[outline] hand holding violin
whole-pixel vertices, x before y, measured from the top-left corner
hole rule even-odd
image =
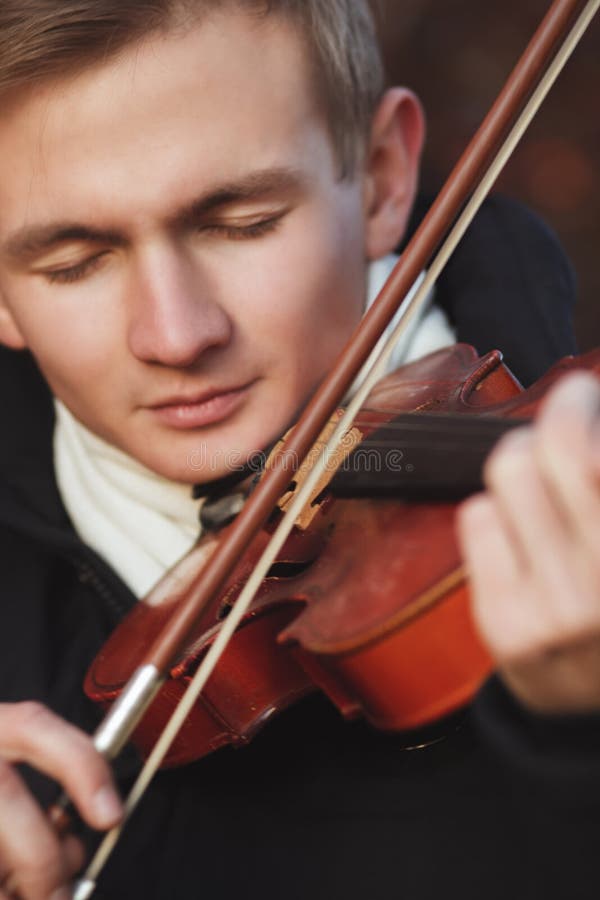
[[[547,714],[599,712],[600,706],[600,382],[589,374],[570,375],[550,393],[534,426],[513,432],[503,439],[487,462],[485,477],[488,493],[467,500],[459,514],[459,532],[470,573],[475,616],[482,634],[499,666],[500,675],[516,697],[530,709]]]
[[[80,841],[72,836],[59,837],[48,817],[33,798],[14,767],[14,763],[25,762],[44,772],[62,784],[87,823],[95,828],[104,829],[117,823],[121,811],[109,767],[94,747],[90,738],[37,703],[0,704],[0,898],[13,897],[15,888],[21,900],[64,900],[72,895],[66,886],[83,864],[84,852]]]

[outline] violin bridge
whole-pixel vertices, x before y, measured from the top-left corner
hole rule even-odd
[[[310,496],[309,500],[294,525],[302,530],[308,529],[319,510],[320,506],[318,499],[329,484],[338,470],[364,438],[362,432],[355,426],[345,433],[337,448],[328,454],[326,466]],[[340,420],[344,411],[340,409],[335,412],[304,460],[296,471],[288,489],[280,498],[277,505],[282,512],[286,512],[296,494],[321,456]],[[266,469],[272,468],[276,458],[285,452],[286,434],[276,445],[266,461]]]

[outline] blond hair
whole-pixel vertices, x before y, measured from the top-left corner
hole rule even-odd
[[[148,35],[196,20],[204,13],[220,8],[235,7],[259,16],[283,15],[297,25],[310,51],[316,80],[317,94],[324,107],[343,175],[352,175],[365,143],[374,111],[383,91],[383,71],[370,0],[1,0],[0,5],[0,94],[44,80],[71,74],[109,58]]]

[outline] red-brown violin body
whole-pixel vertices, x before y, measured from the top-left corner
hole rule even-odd
[[[455,503],[407,503],[396,500],[338,499],[324,492],[312,513],[309,527],[296,527],[216,669],[166,758],[166,765],[184,764],[226,744],[244,744],[272,716],[315,688],[324,691],[346,716],[364,715],[378,729],[413,730],[435,722],[467,704],[493,666],[471,619],[468,589],[454,532]],[[381,382],[355,423],[364,436],[402,412],[478,413],[489,417],[530,418],[549,387],[565,372],[576,367],[600,371],[600,352],[562,361],[530,389],[523,391],[495,351],[480,359],[472,347],[458,345],[411,364]],[[85,688],[89,696],[107,706],[115,699],[139,663],[150,640],[157,635],[218,540],[210,536],[202,540],[131,613],[106,644],[88,672]],[[219,628],[270,535],[272,523],[256,537],[250,552],[236,567],[223,594],[207,609],[197,633],[135,733],[135,743],[147,755]]]

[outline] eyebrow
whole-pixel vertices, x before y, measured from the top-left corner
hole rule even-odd
[[[265,199],[273,195],[294,194],[300,191],[307,184],[307,176],[299,170],[291,168],[273,168],[252,173],[238,180],[224,184],[197,199],[176,214],[171,220],[172,225],[181,227],[194,222],[214,211],[237,203]]]
[[[168,221],[169,227],[182,228],[199,221],[208,214],[236,203],[265,199],[272,195],[299,192],[305,185],[307,180],[305,174],[295,168],[277,167],[251,173],[236,180],[224,183],[215,189],[210,190],[176,212]],[[129,242],[122,233],[112,229],[101,229],[74,222],[59,221],[53,223],[27,226],[10,235],[1,248],[0,252],[14,262],[26,262],[58,245],[70,242],[79,242],[99,245],[124,246]]]
[[[15,262],[23,262],[34,258],[41,253],[61,244],[72,242],[82,242],[101,245],[110,244],[114,246],[126,243],[122,235],[110,230],[98,229],[67,222],[58,222],[46,225],[29,226],[18,231],[9,238],[2,247],[2,253]]]

